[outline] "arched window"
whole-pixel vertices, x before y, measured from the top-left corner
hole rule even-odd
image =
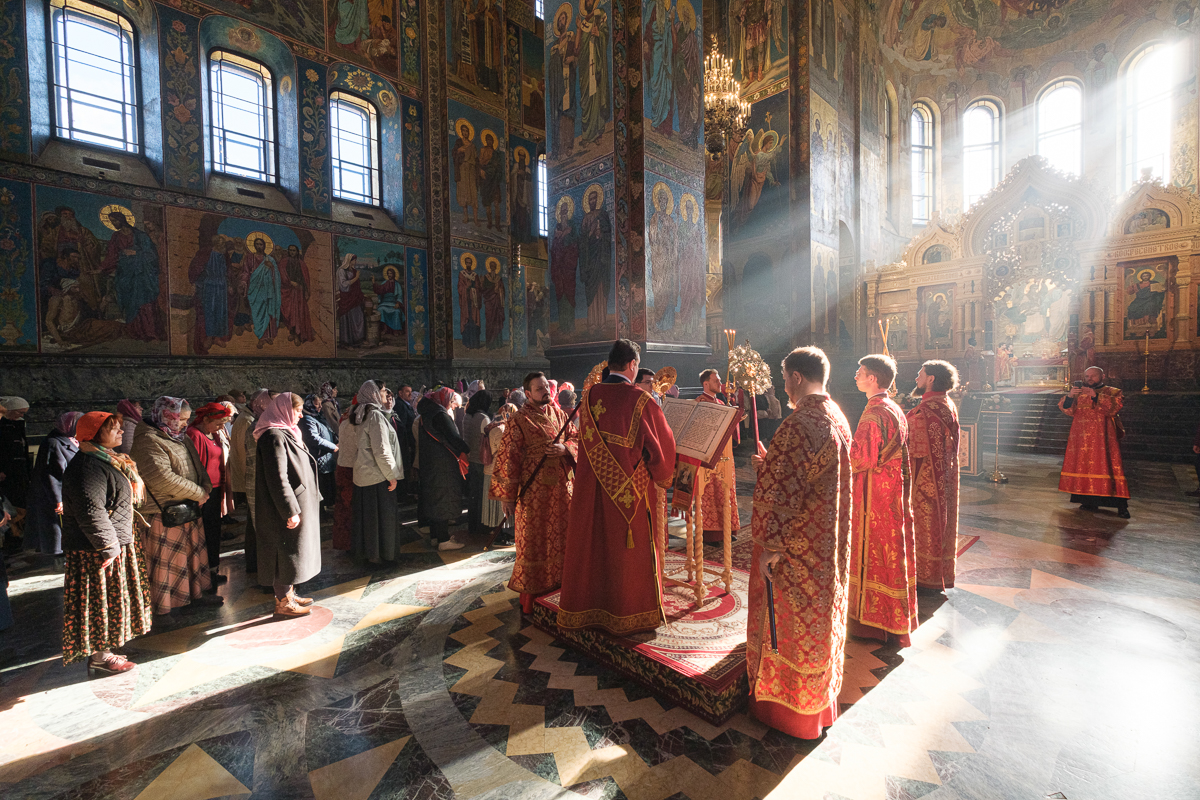
[[[884,96],[884,112],[883,116],[884,134],[884,149],[885,199],[885,215],[890,221],[893,217],[893,204],[894,180],[893,168],[894,160],[893,152],[894,140],[892,119],[894,108],[890,94],[885,91]]]
[[[1166,178],[1169,174],[1170,130],[1172,122],[1171,97],[1176,77],[1176,48],[1161,44],[1146,47],[1131,61],[1124,81],[1123,186],[1128,187],[1138,180],[1144,170],[1148,170],[1151,177]]]
[[[990,100],[977,100],[968,106],[963,117],[963,172],[965,205],[969,207],[989,192],[999,182],[1001,173],[1001,113],[998,104]]]
[[[379,124],[377,110],[373,104],[361,98],[335,90],[330,97],[330,112],[332,143],[333,195],[340,200],[379,206],[381,202],[381,177],[379,147]]]
[[[139,139],[136,50],[132,25],[126,18],[107,9],[77,0],[51,0],[52,63],[55,128],[56,136],[76,141],[135,153],[140,151]]]
[[[922,226],[928,223],[936,207],[935,186],[935,128],[933,111],[925,102],[914,104],[910,119],[910,127],[912,176],[913,225]]]
[[[272,73],[265,66],[232,53],[218,50],[211,53],[209,68],[209,88],[211,112],[212,166],[214,171],[273,184],[277,178],[276,163],[274,97]]]
[[[538,227],[539,235],[545,237],[549,235],[549,219],[548,206],[549,202],[548,189],[548,172],[546,155],[542,154],[538,156],[537,175],[537,193]]]
[[[1052,167],[1061,171],[1077,175],[1081,173],[1082,153],[1082,90],[1079,82],[1069,79],[1063,79],[1050,84],[1042,91],[1037,103],[1037,120],[1038,154],[1046,158]]]

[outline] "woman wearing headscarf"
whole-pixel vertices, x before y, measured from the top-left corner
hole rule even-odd
[[[430,524],[431,541],[437,541],[439,550],[460,550],[464,544],[450,538],[450,525],[461,517],[464,483],[457,457],[470,452],[470,448],[460,436],[450,414],[455,394],[451,388],[441,388],[422,399],[418,405],[420,416],[420,433],[418,437],[420,490],[420,504],[423,518]]]
[[[322,509],[332,508],[336,499],[335,471],[336,467],[336,455],[339,451],[338,436],[334,428],[331,428],[323,411],[321,398],[317,395],[311,394],[304,400],[303,415],[299,424],[304,443],[312,456],[316,459],[318,483],[320,488]]]
[[[338,450],[336,462],[335,480],[337,491],[334,513],[332,547],[337,550],[346,551],[351,550],[353,492],[354,488],[353,469],[357,454],[357,440],[356,431],[350,421],[350,416],[359,402],[356,394],[352,399],[350,407],[342,413],[338,426]]]
[[[18,512],[27,508],[29,476],[28,444],[24,417],[30,408],[29,403],[20,396],[0,397],[0,404],[5,410],[0,417],[0,496],[6,499]]]
[[[118,452],[128,455],[131,450],[137,424],[141,421],[144,413],[141,403],[135,400],[127,399],[122,399],[118,404],[116,412],[122,416],[123,435],[121,444],[117,448]]]
[[[23,539],[24,550],[56,556],[61,555],[63,501],[62,482],[66,468],[80,448],[76,437],[76,424],[82,413],[68,412],[59,416],[54,427],[40,445],[31,475],[28,514]]]
[[[338,393],[337,384],[332,382],[326,382],[321,384],[317,393],[321,410],[330,429],[336,432],[340,423],[341,415],[340,404],[338,400]]]
[[[510,393],[508,402],[519,410],[523,406],[526,401],[526,396],[523,389],[518,388],[512,390]]]
[[[374,381],[365,381],[357,393],[357,404],[350,414],[351,436],[355,436],[357,450],[353,471],[352,519],[350,552],[354,557],[374,563],[396,560],[399,521],[396,485],[404,476],[398,436],[383,406],[385,401],[382,391]]]
[[[155,614],[164,614],[193,602],[221,604],[222,597],[205,598],[204,593],[212,584],[200,512],[212,489],[208,474],[200,465],[199,456],[185,432],[192,410],[185,399],[164,396],[157,398],[146,419],[137,426],[131,455],[146,486],[146,495],[140,508],[150,524],[141,534],[150,578],[149,585]],[[164,521],[165,509],[171,509],[172,520]]]
[[[487,445],[483,452],[484,478],[482,493],[481,525],[490,532],[491,543],[506,546],[514,544],[512,534],[502,531],[505,520],[502,501],[490,498],[490,488],[492,480],[495,454],[499,452],[501,443],[509,417],[517,412],[515,406],[505,403],[499,410],[491,422],[484,428],[483,438]]]
[[[201,467],[206,473],[212,487],[209,498],[202,506],[202,521],[209,566],[213,587],[226,582],[228,577],[219,573],[222,520],[228,487],[227,463],[228,455],[227,445],[221,433],[227,420],[232,417],[231,411],[222,403],[210,403],[199,408],[193,416],[186,433],[197,453]]]
[[[117,450],[123,438],[122,415],[105,412],[89,412],[78,421],[79,455],[67,466],[63,481],[64,508],[62,541],[65,558],[63,601],[62,649],[64,665],[87,658],[88,674],[111,675],[129,671],[136,665],[112,651],[131,639],[149,632],[152,622],[152,606],[141,540],[135,535],[136,505],[144,499],[144,484],[132,459]]]
[[[240,428],[240,437],[235,428],[234,441],[240,441],[244,464],[243,485],[248,510],[245,539],[245,554],[246,570],[248,574],[257,574],[257,538],[255,524],[256,517],[255,494],[255,479],[257,440],[253,433],[258,420],[278,393],[265,389],[260,389],[248,400],[249,416],[248,423]],[[242,419],[240,414],[234,425]]]
[[[283,393],[275,398],[257,421],[254,432],[257,442],[255,478],[258,547],[258,578],[261,584],[273,586],[275,600],[274,614],[278,618],[309,615],[313,599],[296,596],[294,586],[315,577],[321,570],[319,493],[316,461],[304,445],[298,423],[302,415],[303,402],[299,394]]]
[[[464,440],[470,449],[468,453],[469,470],[467,480],[468,533],[474,536],[483,533],[481,519],[484,496],[484,464],[482,458],[482,446],[485,429],[491,421],[488,415],[491,403],[490,394],[485,390],[476,390],[469,398],[465,412],[462,434]]]

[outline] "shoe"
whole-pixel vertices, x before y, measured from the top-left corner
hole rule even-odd
[[[451,539],[440,543],[436,546],[439,551],[452,551],[461,549],[465,547],[465,544]]]
[[[190,601],[193,605],[202,606],[219,606],[224,604],[224,597],[213,594],[209,594],[207,595],[203,595],[199,598],[194,598]]]
[[[111,653],[107,653],[99,660],[89,657],[87,664],[88,676],[109,676],[127,672],[134,669],[136,665],[123,656]]]
[[[1200,490],[1193,491],[1185,492],[1185,496],[1192,497],[1200,497]]]
[[[1127,509],[1123,509],[1118,511],[1118,517],[1124,519],[1130,519],[1131,517],[1130,513]]]
[[[214,585],[220,585],[224,584],[228,582],[228,576],[222,574],[216,573],[212,575],[212,581]]]
[[[314,604],[313,598],[309,597],[301,597],[296,594],[294,590],[293,590],[288,593],[288,598],[300,606],[306,608]]]
[[[295,598],[290,595],[281,599],[276,597],[274,611],[275,618],[292,618],[306,616],[310,614],[311,610],[307,607],[300,605]]]

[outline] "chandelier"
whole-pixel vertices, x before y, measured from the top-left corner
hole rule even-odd
[[[728,140],[745,129],[745,124],[749,111],[749,104],[740,99],[741,84],[733,78],[732,61],[718,53],[717,38],[712,35],[710,52],[705,61],[704,73],[705,145],[711,159],[715,161],[726,151]]]

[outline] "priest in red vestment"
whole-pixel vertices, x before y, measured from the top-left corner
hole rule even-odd
[[[1059,403],[1059,408],[1072,419],[1065,457],[1060,477],[1059,491],[1071,493],[1071,502],[1080,503],[1083,509],[1094,510],[1100,506],[1115,507],[1120,518],[1130,519],[1128,508],[1129,489],[1124,475],[1118,437],[1123,434],[1118,415],[1123,405],[1121,389],[1104,385],[1105,375],[1103,368],[1093,366],[1086,370],[1082,387],[1073,388]]]
[[[908,456],[908,425],[903,410],[887,395],[896,375],[896,362],[888,355],[868,355],[861,359],[855,377],[857,387],[869,397],[855,432],[851,454],[854,474],[853,523],[849,603],[849,634],[886,641],[898,641],[901,646],[909,646],[909,633],[917,627],[916,563]]]
[[[501,501],[507,516],[515,525],[516,559],[508,587],[521,594],[522,609],[529,614],[535,598],[559,587],[562,581],[564,548],[572,490],[572,474],[578,449],[573,426],[569,426],[556,443],[556,438],[567,422],[568,415],[552,403],[549,384],[543,372],[532,372],[524,378],[525,403],[509,420],[494,461],[490,497]],[[522,496],[520,491],[528,482],[529,487]]]
[[[656,486],[667,487],[673,474],[675,459],[674,436],[654,398],[632,385],[640,364],[640,351],[635,343],[622,338],[614,343],[608,359],[609,377],[585,391],[580,401],[580,448],[566,544],[558,625],[564,629],[601,628],[618,635],[655,629],[665,622],[661,600],[661,563],[655,542],[653,514],[664,513],[656,499]]]
[[[729,514],[732,537],[735,541],[741,524],[737,505],[736,481],[722,492],[714,473],[706,476],[702,500],[701,515],[704,528],[703,537],[706,543],[723,543],[723,520],[725,514]],[[700,373],[702,392],[697,401],[726,405],[717,395],[721,390],[723,385],[719,373],[713,369],[706,369]],[[726,444],[725,458],[732,458],[732,442]]]
[[[754,543],[748,607],[747,656],[751,695],[750,712],[763,723],[796,737],[815,740],[836,718],[842,682],[848,603],[852,504],[851,429],[842,411],[825,392],[830,364],[820,348],[808,347],[795,349],[783,362],[784,387],[793,413],[784,420],[765,451],[752,459],[757,474],[751,528]],[[767,575],[773,580],[778,652],[772,652],[766,590]]]
[[[917,374],[915,392],[921,396],[920,403],[907,414],[910,440],[909,453],[910,473],[912,477],[912,504],[916,550],[917,586],[939,590],[954,587],[957,544],[959,480],[959,425],[956,406],[946,394],[958,386],[958,370],[947,361],[931,360],[925,362]]]

